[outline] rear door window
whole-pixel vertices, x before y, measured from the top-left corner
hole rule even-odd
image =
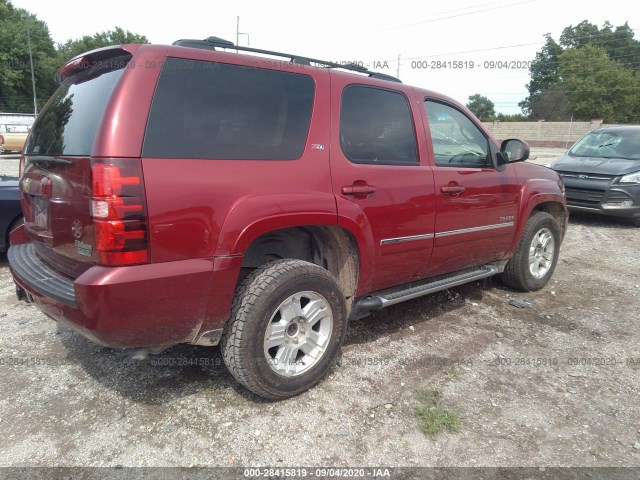
[[[309,131],[315,88],[314,80],[308,75],[203,61],[173,58],[168,58],[163,66],[149,116],[143,151],[144,157],[167,158],[279,160],[291,160],[299,158],[303,153]]]
[[[412,165],[418,164],[414,126],[408,102],[405,96],[398,92],[365,86],[352,85],[346,88],[342,95],[340,125],[340,143],[345,156],[353,163]]]

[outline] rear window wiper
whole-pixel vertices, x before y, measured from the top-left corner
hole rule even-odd
[[[62,165],[68,165],[74,163],[69,160],[56,158],[51,156],[39,155],[35,156],[27,156],[27,161],[33,164],[46,163]]]

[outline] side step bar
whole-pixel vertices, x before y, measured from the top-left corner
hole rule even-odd
[[[424,281],[420,285],[411,284],[406,288],[388,293],[374,293],[362,298],[354,304],[352,318],[362,318],[370,313],[392,305],[440,291],[463,284],[486,278],[494,275],[500,271],[495,265],[486,265],[476,268]]]

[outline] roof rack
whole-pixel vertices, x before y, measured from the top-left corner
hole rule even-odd
[[[217,48],[224,49],[233,49],[243,51],[270,55],[289,58],[289,62],[310,66],[312,63],[331,68],[336,68],[353,71],[367,75],[372,78],[380,79],[395,82],[402,83],[398,78],[385,74],[371,71],[364,67],[354,64],[342,64],[306,57],[279,52],[234,45],[231,41],[225,40],[218,37],[211,36],[203,40],[189,39],[183,39],[175,41],[172,45],[213,50]]]

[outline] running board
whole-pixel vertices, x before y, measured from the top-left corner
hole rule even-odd
[[[494,275],[500,271],[498,267],[494,265],[485,265],[471,270],[467,270],[451,275],[436,277],[417,286],[413,286],[389,293],[374,293],[359,300],[354,306],[355,318],[360,318],[371,312],[380,310],[383,308],[453,287],[489,277]]]

